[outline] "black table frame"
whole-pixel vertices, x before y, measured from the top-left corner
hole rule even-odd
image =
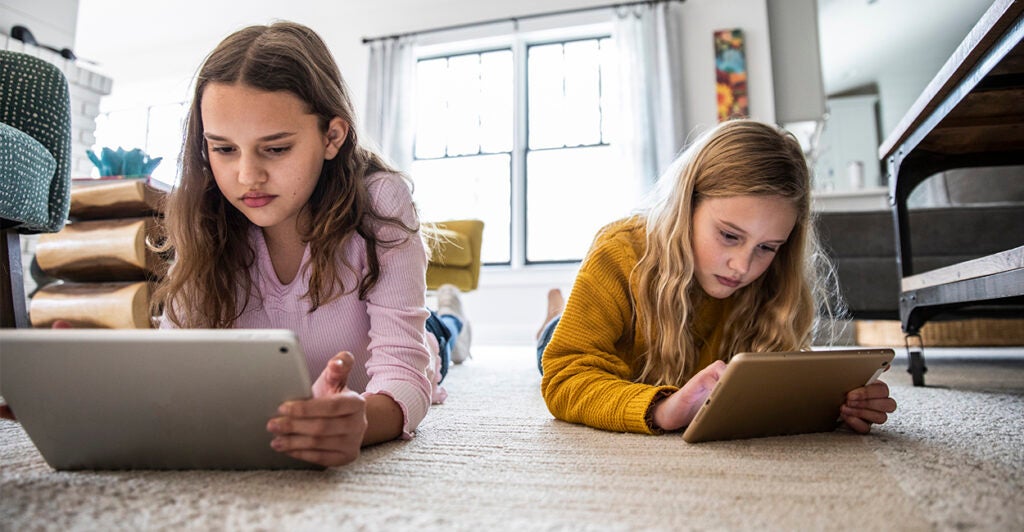
[[[1024,106],[1024,73],[1012,67],[1009,72],[995,72],[1000,65],[1009,62],[1021,62],[1024,57],[1024,20],[1019,2],[1005,1],[995,3],[985,16],[1000,18],[990,29],[996,28],[1003,33],[993,39],[987,52],[971,54],[974,47],[986,39],[970,34],[953,57],[977,59],[972,65],[965,61],[958,65],[951,59],[944,69],[955,74],[942,80],[942,71],[933,82],[936,88],[931,102],[918,102],[920,117],[908,116],[903,121],[912,125],[892,135],[896,142],[887,142],[880,151],[887,167],[890,205],[893,211],[897,261],[901,282],[899,308],[902,328],[908,339],[909,369],[915,385],[923,385],[925,368],[922,343],[910,341],[930,318],[949,311],[980,304],[989,307],[1024,305],[1024,269],[1013,268],[976,277],[909,289],[902,288],[902,280],[919,273],[914,270],[907,199],[914,188],[935,173],[951,169],[984,166],[1016,165],[1024,163],[1024,145],[1012,136],[990,144],[967,145],[955,150],[935,150],[927,141],[938,129],[965,126],[986,128],[985,121],[963,124],[962,110],[969,96],[987,92],[1006,96],[1007,117],[985,118],[992,126],[1024,128]]]

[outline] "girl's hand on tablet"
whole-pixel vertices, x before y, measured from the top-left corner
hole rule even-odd
[[[276,450],[298,459],[329,467],[347,464],[358,458],[363,437],[367,427],[365,399],[359,394],[348,389],[346,384],[349,373],[355,362],[351,353],[342,352],[331,359],[312,387],[313,399],[285,402],[278,410],[279,416],[268,421],[267,430],[275,435],[270,445]]]
[[[678,390],[655,405],[653,418],[656,425],[663,430],[672,431],[688,426],[700,408],[720,379],[726,368],[726,363],[722,361],[716,361],[696,374]]]
[[[889,387],[883,382],[877,381],[868,385],[853,390],[848,393],[846,403],[841,406],[840,415],[846,426],[859,433],[869,433],[872,424],[881,424],[887,421],[887,414],[894,412],[897,406],[895,400],[889,396]]]

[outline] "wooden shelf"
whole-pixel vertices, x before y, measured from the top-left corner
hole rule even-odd
[[[901,291],[907,292],[944,284],[973,279],[1024,268],[1024,246],[1010,250],[951,266],[933,270],[920,274],[902,278]]]

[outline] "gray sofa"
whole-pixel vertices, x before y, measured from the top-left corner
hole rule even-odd
[[[899,319],[899,275],[895,255],[895,244],[892,212],[886,210],[858,212],[824,212],[819,214],[818,229],[823,243],[836,265],[841,288],[855,319]],[[996,203],[952,207],[922,208],[910,211],[911,241],[914,257],[914,271],[918,273],[972,259],[1024,245],[1024,203]],[[1024,307],[992,307],[978,306],[953,313],[949,317],[968,315],[1024,315]]]

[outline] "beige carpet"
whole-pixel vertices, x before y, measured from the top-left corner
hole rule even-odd
[[[530,348],[477,348],[473,359],[449,373],[449,403],[432,410],[415,440],[370,448],[350,467],[322,472],[54,472],[46,466],[18,425],[0,421],[0,530],[67,529],[271,529],[420,530],[449,529],[564,529],[626,530],[645,529],[943,529],[1024,530],[1024,356],[990,358],[973,351],[963,359],[947,356],[929,358],[928,388],[911,388],[901,360],[888,379],[901,406],[889,424],[867,437],[841,433],[688,445],[675,435],[656,437],[609,433],[555,421],[544,406]]]

